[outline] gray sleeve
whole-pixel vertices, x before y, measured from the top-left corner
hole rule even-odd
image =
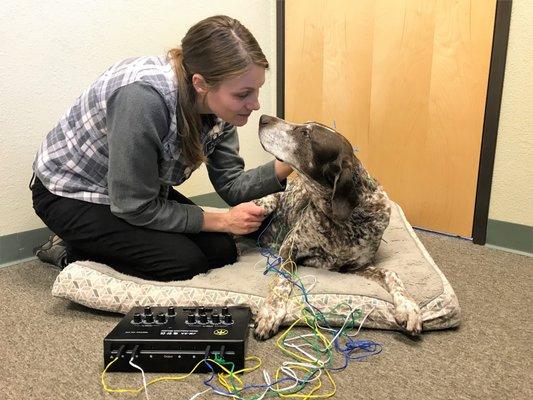
[[[195,233],[201,230],[203,223],[203,210],[198,206],[182,204],[159,197],[160,187],[158,162],[162,157],[162,149],[161,138],[168,132],[169,122],[169,114],[163,99],[155,89],[145,83],[134,83],[116,90],[107,101],[107,119],[109,154],[108,183],[111,211],[115,215],[131,224],[157,230]]]
[[[208,158],[207,167],[210,179],[215,189],[222,199],[232,206],[247,201],[259,198],[285,189],[286,181],[280,182],[275,174],[274,161],[269,162],[256,168],[245,171],[245,167],[243,159],[239,155],[239,144],[237,132],[235,127],[228,124],[227,127],[228,131],[220,143],[218,143],[213,152]]]

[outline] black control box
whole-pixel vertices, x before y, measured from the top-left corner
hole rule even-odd
[[[151,307],[134,307],[104,339],[104,367],[119,355],[119,359],[110,366],[108,371],[139,372],[128,363],[133,355],[133,363],[139,366],[146,372],[190,372],[198,362],[205,358],[214,359],[218,356],[234,364],[234,370],[244,369],[245,352],[251,317],[251,310],[247,307],[211,307],[207,306],[189,307]],[[194,372],[210,372],[209,367],[203,362]],[[216,372],[222,370],[211,363]]]

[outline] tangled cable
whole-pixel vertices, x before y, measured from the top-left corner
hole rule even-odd
[[[336,394],[336,385],[331,373],[344,370],[351,361],[362,361],[381,352],[382,345],[373,341],[356,339],[362,326],[374,309],[373,307],[361,320],[362,312],[347,303],[338,304],[329,312],[324,312],[310,302],[309,295],[310,290],[306,288],[297,272],[296,265],[292,258],[292,244],[285,241],[291,232],[290,229],[284,236],[279,250],[285,246],[291,246],[286,261],[267,248],[260,248],[261,254],[267,259],[264,274],[275,273],[288,280],[301,291],[301,298],[298,302],[300,317],[276,339],[276,346],[293,360],[283,362],[277,369],[273,380],[267,370],[262,371],[264,383],[256,384],[245,384],[239,375],[250,373],[258,369],[263,364],[257,356],[246,357],[246,361],[256,361],[254,366],[234,371],[234,364],[216,354],[214,358],[205,358],[199,361],[189,373],[177,376],[168,376],[156,378],[147,382],[142,367],[137,363],[133,363],[134,352],[129,363],[142,372],[143,385],[135,388],[110,388],[106,381],[106,374],[111,365],[119,359],[119,354],[106,366],[101,375],[102,388],[109,393],[132,393],[137,394],[144,391],[148,400],[148,386],[163,381],[181,381],[193,374],[201,364],[205,363],[211,374],[202,382],[208,388],[195,394],[188,400],[193,400],[210,391],[221,396],[249,400],[261,400],[267,397],[273,397],[311,399],[328,398]],[[310,327],[311,333],[297,335],[293,333],[293,329],[298,323]],[[331,327],[327,320],[344,318],[342,327]],[[335,353],[342,355],[342,363],[335,360]],[[223,372],[215,373],[214,366],[218,366]],[[321,391],[324,386],[324,376],[328,387]],[[213,383],[216,375],[219,387]],[[268,224],[259,237],[265,232]]]

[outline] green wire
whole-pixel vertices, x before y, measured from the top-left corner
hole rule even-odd
[[[320,312],[318,315],[312,312],[309,305],[302,309],[301,314],[309,324],[317,329],[318,325],[327,325],[332,316],[346,320],[346,314],[338,312],[338,309],[343,306],[348,306],[351,310],[350,303],[343,302],[336,305],[330,312],[324,313]],[[324,367],[332,367],[334,360],[334,353],[331,347],[324,350],[321,347],[321,343],[314,329],[312,338],[300,338],[311,347],[317,356],[316,358],[324,364]],[[351,312],[350,317],[344,326],[341,327],[340,332],[337,337],[344,339],[348,337],[348,333],[356,327],[356,321],[360,320],[362,313],[361,309],[356,309]],[[288,232],[287,228],[284,224],[278,232],[274,243],[270,245],[271,250],[278,252]],[[284,392],[284,394],[296,394],[305,388],[308,383],[300,383],[289,392]],[[303,287],[299,274],[296,272],[292,273],[288,271],[292,279],[297,280]],[[278,393],[269,391],[265,396],[267,398],[279,397]],[[375,180],[368,174],[367,180],[371,185],[375,185]],[[306,381],[314,374],[311,372],[303,377],[302,381]],[[250,397],[249,400],[256,400],[263,394]],[[241,394],[236,389],[235,385],[232,384],[234,394]],[[294,338],[301,335],[296,335],[288,334],[286,338]],[[234,378],[230,375],[232,382]],[[281,244],[279,238],[282,237]],[[323,362],[322,358],[327,358]],[[297,361],[297,358],[291,357]],[[233,366],[231,371],[233,374]]]

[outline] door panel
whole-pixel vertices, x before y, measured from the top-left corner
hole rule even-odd
[[[369,170],[383,185],[391,198],[402,206],[412,225],[471,238],[484,111],[496,1],[474,0],[368,0],[364,1],[334,0],[287,0],[285,14],[285,73],[286,119],[297,122],[315,120],[337,128],[360,150],[358,156]]]

